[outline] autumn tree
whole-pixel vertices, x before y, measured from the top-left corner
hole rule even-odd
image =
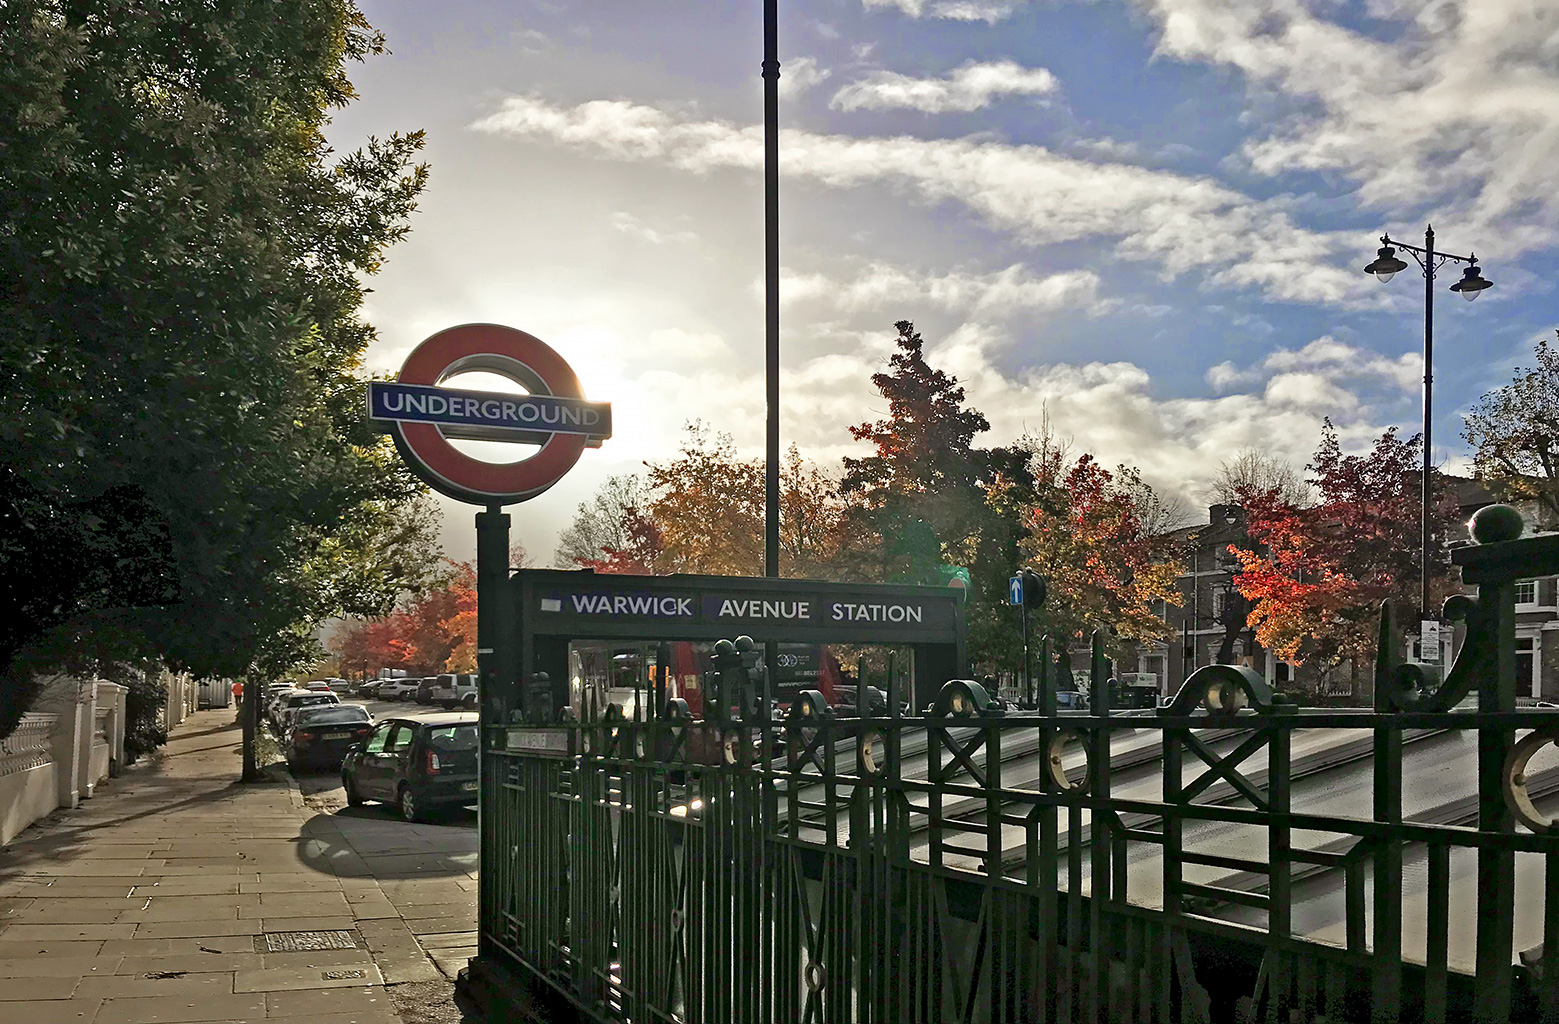
[[[581,503],[555,554],[555,565],[618,573],[702,573],[726,575],[762,575],[764,542],[763,467],[761,459],[741,457],[731,437],[696,421],[686,425],[680,450],[673,458],[647,463],[648,481],[630,476],[613,476],[590,501]],[[851,537],[843,522],[848,503],[839,493],[837,481],[790,446],[780,468],[780,571],[788,577],[837,578]]]
[[[1511,383],[1485,395],[1466,417],[1462,434],[1474,450],[1475,476],[1502,500],[1535,504],[1539,521],[1550,527],[1559,522],[1559,352],[1544,339],[1536,345],[1536,366],[1517,373]]]
[[[476,671],[476,575],[471,563],[448,563],[446,582],[420,595],[406,597],[391,614],[379,618],[348,620],[327,640],[327,647],[343,670],[366,676],[382,668],[403,669],[412,675]]]
[[[1093,631],[1106,629],[1112,656],[1122,656],[1135,645],[1157,643],[1169,637],[1169,626],[1154,608],[1155,601],[1177,606],[1182,600],[1175,582],[1180,570],[1178,554],[1162,536],[1145,530],[1141,509],[1155,509],[1148,486],[1130,469],[1113,474],[1086,453],[1071,461],[1059,447],[1045,443],[1032,452],[1036,500],[1024,511],[1027,534],[1021,542],[1026,565],[1047,578],[1047,599],[1030,626],[1049,634],[1061,651],[1085,645]]]
[[[1417,435],[1405,440],[1389,429],[1362,456],[1343,453],[1335,428],[1327,420],[1318,450],[1307,468],[1317,503],[1302,507],[1286,500],[1278,489],[1240,493],[1252,547],[1231,547],[1242,567],[1232,583],[1251,604],[1248,620],[1261,644],[1287,660],[1314,662],[1325,671],[1347,662],[1354,669],[1373,658],[1380,604],[1387,600],[1417,607],[1420,585],[1421,440]],[[1435,474],[1431,526],[1431,585],[1437,600],[1457,591],[1443,543],[1456,517],[1455,503]]]
[[[900,321],[888,372],[873,374],[872,382],[889,404],[886,418],[852,427],[851,436],[874,446],[872,454],[844,458],[843,495],[858,504],[845,514],[853,532],[872,555],[853,566],[855,578],[922,583],[939,583],[939,567],[956,564],[970,571],[971,585],[966,604],[970,651],[975,660],[998,665],[1016,665],[1017,649],[1005,600],[1007,580],[1023,558],[1018,545],[1024,532],[1023,511],[1035,501],[1029,451],[1021,446],[980,449],[974,439],[990,427],[983,414],[966,404],[966,392],[955,377],[929,364],[921,336],[909,321]]]

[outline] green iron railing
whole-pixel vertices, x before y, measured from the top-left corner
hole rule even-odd
[[[589,1019],[638,1022],[1197,1021],[1495,1021],[1559,1019],[1559,970],[1543,970],[1541,951],[1559,946],[1559,848],[1540,807],[1559,790],[1559,771],[1529,771],[1533,751],[1559,739],[1559,711],[1516,709],[1514,580],[1559,573],[1559,536],[1480,544],[1453,553],[1478,598],[1452,598],[1446,614],[1465,622],[1465,643],[1443,682],[1430,666],[1401,663],[1390,612],[1383,612],[1374,709],[1299,710],[1241,667],[1202,668],[1159,714],[1056,713],[1048,684],[1038,713],[1004,709],[973,682],[949,681],[925,715],[903,716],[894,691],[885,717],[839,718],[799,700],[784,717],[706,722],[682,718],[490,727],[484,742],[482,891],[479,959],[539,985]],[[1107,665],[1095,638],[1093,693],[1104,694]],[[1368,805],[1362,813],[1328,813],[1351,800]]]

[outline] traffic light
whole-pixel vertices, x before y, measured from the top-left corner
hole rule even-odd
[[[1043,605],[1047,595],[1047,584],[1045,578],[1031,569],[1022,569],[1019,574],[1022,579],[1023,599],[1023,605],[1028,608],[1037,608]]]

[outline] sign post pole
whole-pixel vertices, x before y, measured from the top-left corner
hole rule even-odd
[[[507,588],[509,552],[510,516],[502,512],[501,506],[494,505],[475,515],[477,534],[477,661],[480,684],[479,691],[485,701],[484,720],[495,723],[507,723],[509,707],[512,701],[512,680],[504,678],[504,668],[510,663],[500,623]]]

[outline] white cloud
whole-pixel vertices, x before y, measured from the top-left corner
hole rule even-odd
[[[638,217],[626,211],[618,211],[611,216],[612,228],[622,233],[659,246],[668,242],[687,242],[696,241],[698,236],[690,231],[663,231],[651,226]]]
[[[1017,263],[994,273],[975,273],[957,269],[943,274],[930,274],[874,261],[853,277],[842,280],[821,273],[803,274],[782,271],[781,298],[787,304],[819,302],[846,313],[928,308],[981,317],[1008,317],[1019,313],[1077,308],[1096,314],[1108,305],[1098,297],[1099,277],[1089,270],[1070,271],[1039,277]]]
[[[982,21],[991,24],[1011,16],[1025,0],[862,0],[867,10],[893,8],[909,16],[917,18],[925,17],[961,21]]]
[[[785,99],[796,99],[831,76],[829,69],[819,67],[817,60],[811,57],[799,57],[781,62],[781,75],[778,88],[780,96]]]
[[[1340,264],[1358,250],[1356,232],[1315,232],[1294,224],[1282,199],[1258,201],[1210,178],[1114,163],[1094,163],[1034,146],[984,140],[838,136],[791,130],[781,132],[782,172],[789,178],[809,178],[837,189],[868,185],[898,189],[923,203],[958,202],[992,226],[1034,246],[1087,239],[1115,239],[1119,257],[1156,262],[1167,278],[1192,270],[1208,271],[1212,282],[1235,287],[1255,286],[1273,300],[1372,307],[1383,301],[1361,274]],[[757,170],[763,163],[762,129],[712,120],[685,120],[647,105],[603,99],[565,108],[536,97],[510,97],[492,114],[475,122],[474,129],[523,138],[548,140],[618,160],[655,162],[699,174],[725,169]]]
[[[915,78],[884,69],[845,86],[835,93],[830,106],[844,110],[905,108],[930,113],[973,111],[987,106],[997,98],[1010,95],[1041,96],[1054,92],[1058,84],[1054,74],[1043,68],[1028,68],[1010,60],[985,63],[969,62],[955,69],[945,78]]]
[[[1370,14],[1395,23],[1375,38],[1325,18],[1337,5],[1288,0],[1138,0],[1160,24],[1159,53],[1177,58],[1233,66],[1260,88],[1267,104],[1277,99],[1282,116],[1264,116],[1244,151],[1254,170],[1274,177],[1295,170],[1341,173],[1358,185],[1358,201],[1397,218],[1432,209],[1435,223],[1456,227],[1440,240],[1454,251],[1478,249],[1507,258],[1552,244],[1559,235],[1559,35],[1553,4],[1528,0],[1486,0],[1473,4],[1414,2],[1374,5]]]
[[[1324,335],[1299,349],[1277,348],[1251,367],[1239,368],[1231,360],[1216,364],[1207,371],[1206,380],[1215,392],[1221,393],[1266,381],[1268,396],[1288,401],[1318,404],[1333,400],[1352,406],[1357,403],[1351,396],[1342,398],[1344,384],[1384,387],[1388,393],[1412,394],[1420,387],[1423,364],[1421,354],[1412,351],[1393,359],[1346,343]]]

